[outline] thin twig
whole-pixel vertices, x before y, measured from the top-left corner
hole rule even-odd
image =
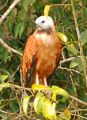
[[[15,71],[12,75],[12,79],[13,78],[19,69],[20,67],[20,66],[19,64]]]
[[[79,115],[75,114],[71,114],[71,115],[82,118],[82,119],[87,120],[87,117],[86,117]]]
[[[87,111],[87,109],[79,109],[77,110],[71,110],[72,114],[74,112],[82,112]]]
[[[21,0],[15,0],[6,11],[0,18],[0,25],[2,23],[11,11]]]
[[[60,61],[60,65],[67,62],[71,61],[77,58],[80,58],[82,56],[78,56],[74,57],[71,57],[64,59]],[[85,58],[87,59],[87,55]]]
[[[34,96],[34,93],[32,92],[32,88],[21,87],[21,86],[15,84],[7,83],[3,83],[5,84],[0,84],[0,86],[1,88],[8,87],[19,89],[20,89],[24,90],[23,89],[27,90],[31,92],[32,96]],[[86,106],[87,106],[87,103],[71,95],[69,95],[69,99],[70,98],[73,100],[77,101],[77,102]]]
[[[21,56],[24,55],[22,53],[17,50],[13,48],[8,45],[0,38],[0,44],[8,50],[8,52],[12,52],[17,54]]]
[[[64,67],[59,66],[58,69],[66,70],[66,71],[70,72],[71,71],[79,74],[83,76],[85,75],[80,72],[74,69],[72,69]]]
[[[75,24],[76,32],[77,32],[78,42],[79,47],[80,51],[80,56],[83,68],[84,75],[85,79],[84,83],[86,83],[86,88],[87,86],[87,78],[86,67],[86,63],[85,58],[83,52],[83,50],[81,42],[81,38],[79,29],[77,21],[76,13],[73,0],[71,0],[71,4],[73,16]]]
[[[71,57],[60,61],[60,64],[64,64],[63,63],[71,61],[75,59],[77,57]]]
[[[70,95],[69,97],[73,100],[77,101],[77,102],[86,106],[87,106],[87,103],[75,97]]]
[[[71,6],[71,4],[54,4],[49,6],[53,7],[56,6],[54,7],[59,6]]]

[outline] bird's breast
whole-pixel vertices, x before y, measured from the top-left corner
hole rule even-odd
[[[45,45],[47,47],[53,46],[53,45],[55,41],[53,38],[54,37],[50,34],[44,33],[40,33],[42,34],[37,33],[36,35],[35,33],[36,40],[37,38],[37,43],[41,43]]]
[[[52,32],[49,34],[45,33],[47,32],[44,32],[40,33],[36,33],[35,35],[37,42],[37,46],[36,61],[37,59],[36,66],[36,70],[38,71],[39,75],[39,76],[44,77],[44,76],[46,77],[53,73],[54,69],[55,69],[58,56],[59,55],[60,57],[60,48],[58,44],[58,42],[55,37],[53,33]]]
[[[49,36],[46,38],[46,34],[43,39],[43,36],[39,36],[39,38],[37,34],[38,39],[37,42],[37,47],[36,60],[37,58],[36,68],[39,73],[39,75],[44,77],[45,76],[49,76],[53,72],[56,65],[57,53],[58,53],[57,44],[53,44],[56,43],[50,39],[53,39]],[[45,37],[46,39],[44,39]]]

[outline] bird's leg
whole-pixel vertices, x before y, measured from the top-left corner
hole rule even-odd
[[[48,97],[52,96],[51,95],[50,91],[48,89],[46,90],[45,91]],[[44,79],[44,85],[47,86],[49,86],[47,84],[47,80],[45,76]]]
[[[47,84],[47,80],[45,76],[44,79],[44,85],[47,86],[49,86]]]
[[[37,72],[36,75],[36,84],[39,84],[39,77]]]

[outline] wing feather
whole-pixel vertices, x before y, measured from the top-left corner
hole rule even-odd
[[[35,64],[35,60],[34,59],[35,59],[35,54],[36,54],[36,38],[35,37],[34,34],[32,35],[28,38],[27,42],[26,42],[25,49],[24,49],[23,57],[22,57],[22,74],[23,74],[23,78],[24,78],[25,82],[27,81],[28,78],[27,78],[28,77],[28,73],[30,71],[31,74],[32,68],[34,63]],[[34,62],[33,62],[34,61]],[[30,70],[31,70],[31,71]],[[25,83],[26,84],[26,83]]]

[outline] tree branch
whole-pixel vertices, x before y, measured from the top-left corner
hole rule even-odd
[[[0,18],[0,25],[2,23],[11,11],[21,0],[15,0],[6,11]]]
[[[0,38],[0,43],[4,48],[8,50],[8,52],[12,52],[17,54],[21,56],[24,55],[22,53],[13,48],[8,45]]]
[[[11,88],[22,89],[20,90],[24,89],[30,91],[33,96],[34,96],[34,93],[32,92],[32,88],[21,87],[21,86],[15,84],[7,83],[2,84],[4,83],[0,84],[0,87],[1,89],[10,87]],[[84,105],[87,106],[87,103],[71,95],[69,95],[69,99],[70,98],[78,102],[79,103]]]

